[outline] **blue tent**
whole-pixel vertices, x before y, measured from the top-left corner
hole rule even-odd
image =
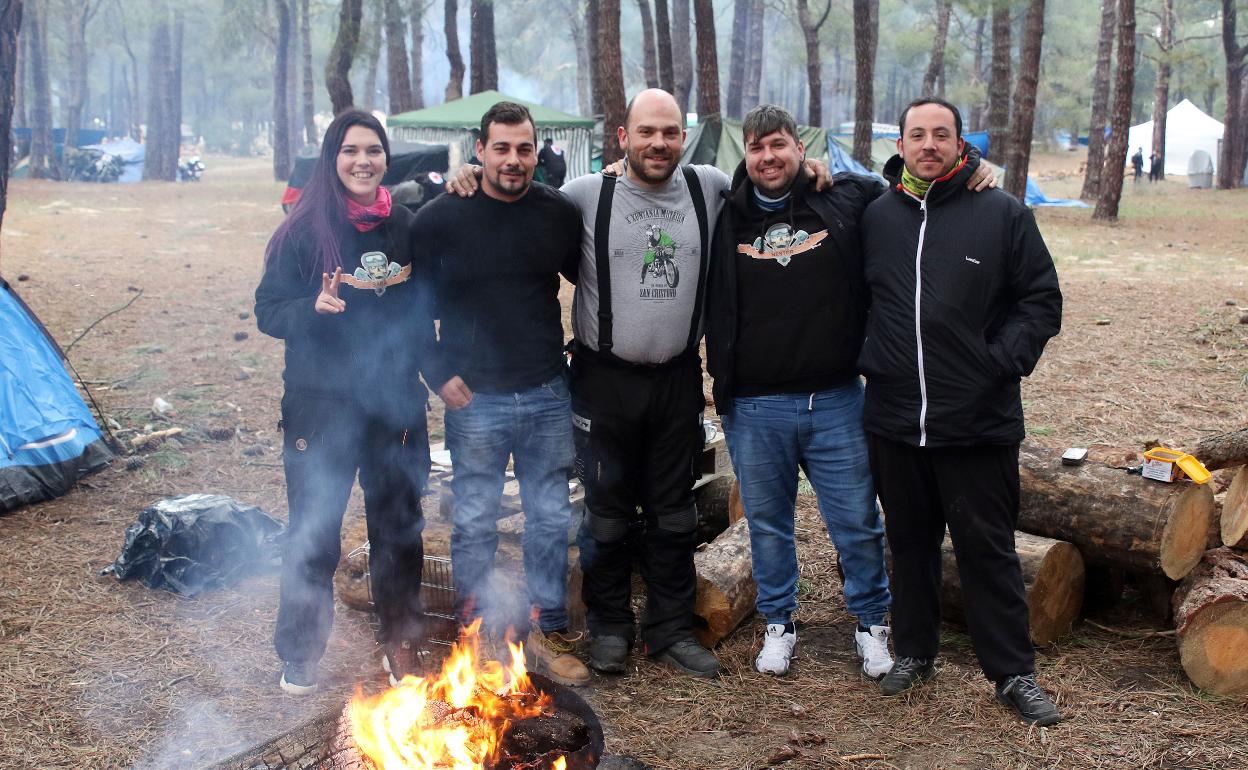
[[[0,366],[0,513],[63,494],[81,477],[102,468],[114,457],[96,423],[66,371],[62,353],[41,324],[4,279],[0,280]]]

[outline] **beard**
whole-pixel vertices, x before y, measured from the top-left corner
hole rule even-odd
[[[680,152],[669,150],[665,157],[660,157],[649,148],[637,149],[629,148],[627,155],[628,166],[638,178],[645,182],[653,184],[663,182],[670,178],[679,164]],[[652,161],[660,161],[665,164],[658,170],[654,170],[646,165],[647,157]]]
[[[525,174],[523,167],[513,168],[504,167],[493,171],[489,176],[489,180],[496,189],[508,195],[518,195],[524,193],[530,185],[533,176]],[[518,172],[522,176],[505,175],[501,172],[505,171],[512,172]]]

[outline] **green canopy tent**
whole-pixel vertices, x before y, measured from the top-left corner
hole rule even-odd
[[[459,148],[461,161],[474,156],[476,135],[483,114],[498,101],[513,101],[526,106],[532,115],[537,133],[539,148],[546,137],[551,137],[556,145],[563,149],[567,163],[567,178],[571,179],[589,173],[594,125],[594,121],[490,90],[480,92],[440,105],[390,116],[386,122],[390,138],[403,141],[445,144]]]

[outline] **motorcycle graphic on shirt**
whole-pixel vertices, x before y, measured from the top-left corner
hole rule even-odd
[[[646,247],[640,277],[640,284],[645,284],[647,275],[651,276],[657,281],[661,280],[671,289],[675,289],[679,283],[679,270],[675,261],[676,245],[672,238],[657,225],[646,226]]]

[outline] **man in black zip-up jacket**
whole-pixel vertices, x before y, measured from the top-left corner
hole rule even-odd
[[[998,698],[1029,722],[1044,725],[1061,718],[1035,679],[1027,602],[1013,536],[1019,506],[1018,449],[1024,434],[1019,381],[1033,370],[1047,341],[1060,330],[1061,298],[1055,267],[1029,210],[1003,191],[969,196],[960,182],[971,172],[961,160],[961,118],[953,104],[923,97],[903,111],[898,145],[904,164],[899,185],[869,206],[863,220],[864,272],[871,299],[867,331],[859,362],[867,381],[865,416],[872,470],[883,506],[893,563],[893,629],[897,662],[880,686],[885,695],[896,694],[931,677],[939,640],[940,547],[947,524],[955,551],[973,645],[985,675],[996,683]]]

